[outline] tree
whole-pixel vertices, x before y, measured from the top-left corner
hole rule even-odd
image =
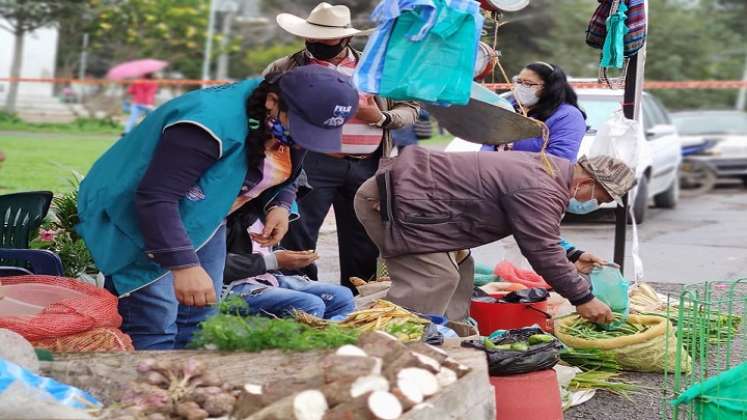
[[[252,48],[246,51],[241,62],[243,66],[242,70],[247,73],[242,76],[255,76],[260,74],[265,69],[267,65],[279,58],[292,54],[299,51],[304,48],[303,42],[297,39],[295,43],[281,44],[274,44]]]
[[[501,17],[498,35],[497,49],[501,54],[501,63],[506,71],[508,77],[518,74],[526,64],[540,60],[544,61],[557,62],[551,58],[552,52],[567,39],[572,37],[573,32],[570,25],[567,30],[555,31],[555,36],[550,36],[550,32],[557,24],[562,23],[555,17],[556,13],[557,3],[566,3],[549,0],[533,0],[529,6],[517,13],[506,13]],[[492,46],[494,33],[494,25],[490,20],[486,20],[486,35],[482,40]],[[496,69],[495,82],[505,82],[499,69]],[[557,39],[558,36],[563,36],[563,40]]]
[[[679,6],[672,0],[663,0],[650,3],[650,21],[647,51],[646,78],[653,80],[732,80],[740,78],[744,57],[745,34],[729,30],[731,14],[725,11],[721,13],[709,13],[709,2],[702,2],[695,6],[695,10],[689,10]],[[655,93],[672,109],[681,109],[711,107],[731,107],[734,102],[736,92],[732,90],[660,90]]]
[[[1,28],[10,32],[14,35],[14,49],[10,74],[11,79],[20,77],[24,48],[24,36],[28,33],[40,28],[54,24],[68,16],[78,13],[81,9],[82,1],[78,0],[52,1],[28,0],[0,0],[0,15],[7,20],[9,26],[1,26]],[[14,113],[16,105],[19,83],[13,79],[10,84],[5,107],[7,112]]]
[[[320,3],[320,0],[297,0],[292,2],[288,1],[261,0],[261,11],[274,22],[276,15],[280,13],[289,13],[304,18],[309,14],[314,7]],[[377,0],[349,0],[344,2],[329,2],[333,4],[343,4],[349,8],[351,12],[351,18],[355,27],[365,29],[374,26],[368,19],[371,12],[379,1]],[[272,29],[274,32],[274,41],[281,43],[289,43],[296,42],[298,38],[280,29],[277,25],[273,25]]]
[[[264,0],[261,4],[263,13],[274,16],[279,13],[290,13],[302,17],[306,17],[313,8],[321,2],[318,0],[298,0],[291,2],[284,2],[272,0]],[[349,8],[351,12],[351,17],[353,20],[360,19],[366,19],[378,2],[377,0],[350,0],[343,2],[331,2],[334,4],[343,4]]]
[[[746,9],[744,0],[703,0],[696,2],[683,2],[679,0],[659,0],[649,2],[649,28],[647,42],[646,80],[733,80],[741,77],[745,51],[745,37],[744,26]],[[539,25],[524,29],[523,37],[537,39],[534,58],[559,64],[573,77],[596,77],[600,54],[600,50],[592,49],[585,44],[585,29],[597,3],[586,0],[565,0],[544,5],[552,19]],[[658,90],[654,93],[670,108],[677,109],[708,107],[727,107],[733,105],[735,90]],[[519,39],[517,49],[523,49],[526,44]]]
[[[168,70],[180,73],[184,77],[196,79],[200,77],[209,11],[209,0],[85,0],[87,13],[70,17],[62,23],[61,31],[66,35],[65,41],[60,43],[58,62],[62,71],[73,73],[80,51],[81,40],[84,33],[88,33],[90,38],[88,73],[101,78],[110,67],[120,62],[147,57],[160,59],[170,62]],[[238,48],[234,39],[225,44],[229,51]],[[214,37],[215,45],[220,45],[220,33]],[[220,54],[221,50],[216,48],[215,55]]]
[[[121,61],[149,57],[165,60],[171,63],[170,69],[175,70],[190,78],[199,78],[209,10],[209,0],[120,0],[104,2],[97,0],[88,0],[92,3],[99,3],[91,34],[91,55],[101,62],[111,65]]]

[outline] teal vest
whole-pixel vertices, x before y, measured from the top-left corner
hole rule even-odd
[[[220,159],[204,173],[190,193],[180,203],[181,219],[195,249],[201,248],[211,237],[221,224],[239,192],[247,171],[245,141],[248,131],[245,102],[258,85],[260,80],[249,80],[238,83],[193,91],[165,103],[150,114],[133,130],[117,142],[97,160],[81,184],[78,199],[78,213],[80,221],[76,228],[88,247],[98,268],[105,274],[111,276],[118,294],[125,295],[165,275],[168,271],[147,257],[144,250],[144,241],[138,225],[135,209],[135,192],[150,163],[163,131],[170,126],[182,122],[193,123],[208,131],[220,147]]]

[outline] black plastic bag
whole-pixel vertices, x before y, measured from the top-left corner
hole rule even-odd
[[[474,301],[486,303],[496,303],[499,301],[495,297],[491,296],[479,287],[474,287],[472,295],[471,300]]]
[[[501,302],[512,303],[533,303],[545,301],[549,298],[550,294],[545,288],[529,288],[511,292],[500,299]]]
[[[444,338],[443,334],[439,331],[435,323],[429,323],[424,329],[422,341],[428,344],[432,345],[441,346],[444,342]]]
[[[552,368],[560,360],[559,353],[565,346],[554,336],[550,342],[529,345],[527,351],[495,349],[487,349],[482,340],[467,340],[461,343],[463,347],[471,347],[485,351],[487,360],[490,376],[502,376],[526,373]],[[501,345],[527,341],[530,336],[542,334],[547,335],[540,328],[530,327],[520,329],[510,330],[504,335],[491,340],[496,345]]]

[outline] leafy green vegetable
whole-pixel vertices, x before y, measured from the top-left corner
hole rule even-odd
[[[569,325],[563,327],[566,334],[572,335],[580,338],[592,340],[604,339],[632,335],[646,331],[649,327],[645,325],[634,324],[627,321],[622,321],[613,329],[608,329],[607,327],[596,324],[580,318]],[[621,318],[616,314],[617,319]]]
[[[671,309],[665,312],[649,312],[643,314],[668,318],[678,330],[682,330],[682,343],[692,355],[697,355],[698,350],[703,343],[714,345],[730,343],[738,335],[742,320],[739,315],[724,313],[719,311],[693,307],[687,307],[684,311],[684,316],[680,320],[678,305],[672,305]]]
[[[615,354],[611,352],[599,349],[579,349],[567,348],[560,352],[560,357],[562,361],[570,365],[579,367],[583,370],[596,370],[617,372],[621,370],[621,367],[617,361]]]
[[[423,328],[423,324],[420,324],[408,321],[399,323],[393,322],[386,328],[386,332],[390,334],[395,335],[401,333],[409,335],[412,334],[422,334]]]
[[[621,395],[630,400],[629,393],[638,391],[642,388],[638,385],[620,381],[616,383],[610,380],[617,377],[620,374],[612,372],[588,371],[576,375],[570,382],[570,387],[577,390],[586,389],[603,389],[615,394]]]
[[[280,349],[288,351],[304,351],[328,348],[334,348],[347,344],[352,344],[356,342],[359,334],[356,330],[331,325],[321,329],[316,329],[289,319],[280,319],[255,316],[243,317],[238,314],[248,307],[245,301],[239,297],[234,300],[230,297],[220,304],[221,312],[203,322],[190,343],[191,348],[207,348],[228,351],[246,351],[253,352],[271,349]]]
[[[219,313],[223,314],[234,315],[239,315],[243,312],[248,311],[249,307],[248,303],[244,299],[238,295],[234,294],[230,294],[218,304]]]

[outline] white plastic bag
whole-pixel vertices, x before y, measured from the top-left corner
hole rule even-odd
[[[588,157],[603,155],[614,157],[624,162],[634,170],[637,177],[641,176],[645,168],[652,162],[653,156],[640,122],[626,118],[620,109],[611,115],[610,119],[600,127],[592,143],[588,153]]]
[[[646,167],[651,166],[653,159],[653,154],[644,134],[641,122],[625,118],[621,109],[611,115],[610,119],[600,127],[588,152],[588,157],[604,155],[613,157],[622,161],[634,170],[637,179],[641,178]],[[632,206],[629,206],[629,216],[632,221],[632,243],[631,252],[633,263],[633,284],[642,281],[644,274],[642,261],[639,254],[639,244],[637,228]],[[634,203],[637,190],[633,188],[629,197],[629,203]]]

